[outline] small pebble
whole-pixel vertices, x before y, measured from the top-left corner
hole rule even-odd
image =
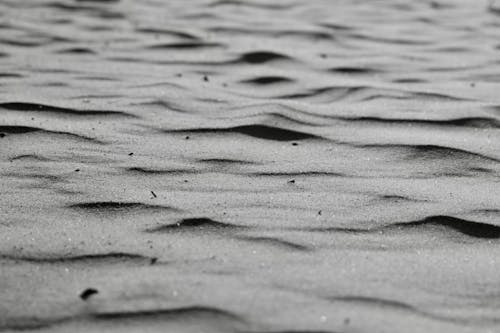
[[[87,300],[89,298],[93,295],[98,294],[98,290],[97,290],[93,288],[90,288],[86,289],[80,294],[80,298],[83,300]]]

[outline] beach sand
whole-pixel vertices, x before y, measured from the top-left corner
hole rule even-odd
[[[483,1],[335,0],[232,1],[178,0],[0,0],[0,331],[47,332],[308,332],[500,332],[500,94],[500,12]]]

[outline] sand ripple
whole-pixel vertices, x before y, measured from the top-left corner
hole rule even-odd
[[[0,0],[0,278],[0,331],[290,332],[490,332],[499,331],[498,295],[500,220],[500,118],[499,5],[485,1],[219,0]]]

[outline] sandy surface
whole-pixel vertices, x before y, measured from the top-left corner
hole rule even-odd
[[[71,0],[0,0],[0,331],[75,332],[492,332],[500,332],[500,129],[500,9],[488,9],[486,1],[346,1]]]

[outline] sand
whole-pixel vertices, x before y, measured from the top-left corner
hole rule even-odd
[[[500,332],[500,243],[500,95],[500,10],[482,1],[336,0],[281,1],[130,0],[0,0],[0,331],[47,332],[406,332]]]

